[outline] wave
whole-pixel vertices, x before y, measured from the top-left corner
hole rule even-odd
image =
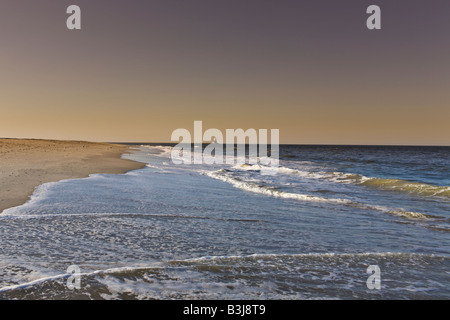
[[[395,179],[370,178],[362,183],[362,185],[388,190],[392,190],[411,193],[426,196],[434,196],[441,197],[450,198],[450,187],[444,186],[436,186],[423,183],[414,182]]]
[[[369,177],[364,175],[353,173],[348,173],[336,171],[328,171],[312,170],[313,171],[290,168],[285,166],[271,167],[258,164],[249,164],[245,163],[233,166],[232,169],[236,170],[262,172],[273,172],[277,174],[291,175],[295,175],[303,178],[323,180],[345,184],[355,184],[375,189],[401,192],[428,197],[432,197],[450,199],[450,186],[442,186],[432,185],[420,182],[389,178]],[[164,146],[144,146],[160,152],[166,155],[170,153],[172,147]],[[294,161],[295,165],[300,165],[313,166],[314,163],[306,161]],[[245,162],[245,157],[240,161]],[[287,163],[292,162],[288,160]]]
[[[401,252],[371,252],[345,253],[336,253],[332,252],[318,253],[313,252],[311,253],[283,254],[284,253],[264,254],[236,255],[216,256],[205,256],[180,260],[168,261],[173,264],[182,262],[191,263],[198,263],[215,261],[219,263],[226,261],[232,262],[238,260],[268,260],[284,258],[308,258],[312,259],[319,258],[333,259],[346,258],[362,258],[367,257],[390,258],[411,258],[415,257],[420,258],[438,258],[445,259],[450,261],[450,256],[442,255]]]
[[[352,173],[313,171],[307,171],[281,166],[277,168],[264,168],[264,170],[276,170],[277,174],[294,175],[310,179],[314,179],[325,180],[338,183],[357,184],[378,189],[403,192],[424,196],[446,198],[450,198],[450,187],[446,186],[439,186],[416,182],[397,179],[389,179],[373,177],[368,177],[363,175]],[[261,165],[252,165],[244,164],[242,165],[234,166],[233,169],[247,171],[259,171],[263,169]]]
[[[369,265],[379,265],[382,271],[386,268],[390,269],[389,289],[382,293],[396,297],[444,297],[446,291],[444,271],[449,269],[450,257],[430,254],[379,252],[357,253],[258,254],[227,256],[206,256],[187,259],[163,261],[144,266],[131,266],[98,270],[81,274],[81,288],[77,290],[67,289],[66,281],[72,274],[65,274],[43,278],[30,282],[0,289],[0,299],[182,299],[297,299],[301,298],[322,299],[351,298],[365,296],[374,298],[373,293],[367,296],[366,277],[354,276],[365,272]],[[417,290],[410,290],[404,286],[415,284]],[[439,272],[428,273],[430,266]]]
[[[151,151],[153,155],[169,155],[173,147],[169,146],[157,145],[140,145],[140,148]]]
[[[206,175],[211,177],[231,184],[235,187],[243,190],[255,193],[264,194],[270,196],[281,198],[298,200],[302,201],[321,202],[333,203],[348,204],[352,203],[352,201],[347,199],[328,198],[309,195],[285,192],[278,190],[274,187],[267,186],[258,184],[253,182],[245,181],[235,178],[220,174],[227,171],[221,168],[221,170],[212,172],[205,172]]]
[[[232,177],[226,175],[227,170],[221,168],[221,170],[210,172],[203,172],[208,176],[221,181],[231,184],[234,187],[246,191],[265,195],[279,198],[290,199],[301,201],[306,201],[320,203],[334,203],[356,208],[374,210],[405,218],[414,219],[438,219],[440,218],[428,214],[416,212],[408,211],[400,208],[396,209],[383,206],[363,203],[349,199],[321,197],[296,193],[286,192],[279,190],[275,187],[260,184],[255,182],[245,181]]]
[[[233,170],[252,171],[256,171],[260,172],[264,171],[287,175],[294,175],[309,179],[315,179],[328,181],[345,184],[355,184],[375,189],[401,192],[428,197],[432,197],[450,199],[450,186],[440,186],[428,184],[420,182],[389,178],[370,177],[360,174],[335,171],[326,172],[328,171],[313,170],[311,171],[299,169],[295,169],[284,166],[272,167],[255,164],[252,165],[246,163],[233,166]],[[170,153],[172,147],[164,146],[143,146],[160,152],[166,155]],[[297,165],[313,166],[314,163],[307,161],[293,161]],[[245,162],[245,156],[244,159],[240,159],[241,162]],[[293,162],[288,160],[286,162],[288,163]],[[259,163],[258,159],[255,161]]]

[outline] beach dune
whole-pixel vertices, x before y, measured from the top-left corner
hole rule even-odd
[[[130,147],[123,145],[77,141],[42,140],[28,139],[0,139],[0,213],[5,209],[20,205],[27,201],[36,187],[44,183],[75,178],[83,178],[95,173],[121,174],[131,170],[143,168],[145,164],[120,158],[122,154],[127,152]]]

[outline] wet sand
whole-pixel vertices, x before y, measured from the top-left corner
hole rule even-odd
[[[0,213],[5,209],[20,205],[27,201],[36,187],[44,183],[76,178],[83,178],[95,173],[121,174],[133,170],[143,168],[145,164],[123,159],[120,156],[128,151],[128,146],[103,143],[98,143],[78,141],[11,139],[0,139]]]

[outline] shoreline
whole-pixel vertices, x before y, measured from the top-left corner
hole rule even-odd
[[[85,178],[92,174],[123,174],[130,171],[143,168],[146,164],[120,158],[125,153],[131,148],[129,146],[117,144],[80,141],[48,140],[34,139],[14,139],[0,138],[0,213],[6,209],[22,205],[29,200],[36,187],[45,183],[68,179]]]

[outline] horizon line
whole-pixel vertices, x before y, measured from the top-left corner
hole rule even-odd
[[[450,144],[375,144],[341,143],[279,143],[280,146],[292,145],[303,146],[367,146],[390,147],[450,147]],[[99,143],[122,144],[159,144],[176,145],[181,142],[173,142],[151,141],[104,141],[94,140],[72,139],[43,138],[22,138],[0,137],[0,139],[23,140],[33,140],[56,141],[67,141],[90,142]],[[202,144],[209,144],[212,142],[202,142]],[[192,146],[196,143],[191,143]],[[227,145],[224,142],[223,145]],[[247,142],[245,145],[249,145]],[[266,143],[269,145],[271,143]]]
[[[335,143],[280,143],[277,145],[284,146],[290,145],[295,146],[368,146],[389,147],[389,146],[396,147],[450,147],[450,145],[446,145],[418,144],[357,144]],[[118,144],[165,144],[176,145],[180,142],[112,142],[110,141],[105,143]],[[201,144],[207,145],[212,142],[204,142]],[[250,145],[249,143],[245,143],[245,145]],[[226,145],[226,143],[222,143],[222,145]],[[191,143],[192,146],[196,143]],[[271,145],[268,142],[267,145]],[[219,144],[221,143],[216,143]]]

